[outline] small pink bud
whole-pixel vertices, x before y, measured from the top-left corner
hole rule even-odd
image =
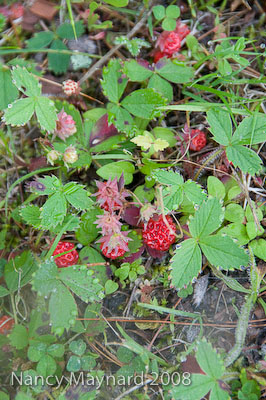
[[[58,137],[64,141],[68,137],[73,135],[76,131],[75,121],[73,120],[72,116],[67,114],[64,110],[64,108],[63,108],[58,115],[58,119],[56,123],[56,133]]]
[[[47,156],[47,161],[52,165],[54,165],[54,161],[58,160],[59,156],[60,158],[61,153],[55,150],[51,150],[51,151],[47,153],[46,158]]]

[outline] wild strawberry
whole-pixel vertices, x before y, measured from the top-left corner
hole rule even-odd
[[[181,40],[179,36],[179,34],[174,31],[166,31],[162,32],[158,39],[156,43],[156,46],[158,46],[161,52],[166,56],[170,57],[175,53],[179,51],[181,47]]]
[[[69,266],[74,265],[77,263],[79,256],[78,252],[74,249],[74,244],[69,242],[65,242],[59,241],[59,242],[56,248],[53,253],[53,256],[69,251],[69,252],[65,254],[58,257],[54,258],[54,260],[56,264],[59,268],[64,268]]]
[[[191,139],[192,137],[190,144],[189,149],[193,151],[199,151],[205,147],[207,142],[205,133],[199,129],[192,129],[191,132]]]
[[[12,328],[15,323],[14,319],[6,315],[5,315],[0,318],[0,334],[6,335]]]
[[[114,259],[115,259],[122,256],[127,252],[129,251],[128,244],[128,242],[133,239],[127,237],[127,236],[129,232],[120,232],[118,233],[113,233],[102,237],[96,242],[101,243],[100,247],[104,255],[109,258]]]
[[[62,83],[62,88],[64,92],[67,96],[74,95],[76,95],[80,93],[80,89],[79,82],[76,82],[70,79],[67,80]]]
[[[120,248],[114,249],[112,251],[108,252],[108,248],[103,248],[104,244],[102,243],[100,247],[104,256],[111,259],[115,259],[124,255],[126,251]]]
[[[175,237],[174,233],[176,232],[176,227],[173,222],[172,218],[168,215],[165,217],[168,223],[169,228],[165,223],[161,214],[156,220],[155,217],[151,218],[146,226],[143,231],[143,240],[146,245],[153,249],[161,251],[165,251],[169,249],[170,245],[175,242]]]

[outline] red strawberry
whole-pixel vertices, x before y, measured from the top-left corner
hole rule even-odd
[[[62,83],[62,88],[65,94],[68,96],[75,94],[77,94],[76,95],[80,93],[80,89],[79,82],[76,82],[70,79],[67,80]]]
[[[161,251],[165,251],[169,249],[170,245],[175,242],[175,237],[174,233],[176,232],[176,227],[173,222],[172,218],[168,215],[165,217],[168,222],[170,229],[171,227],[172,233],[169,229],[165,223],[161,214],[156,220],[155,217],[151,218],[146,226],[143,231],[143,239],[145,244],[151,248],[157,250]]]
[[[199,129],[192,129],[191,132],[191,139],[192,137],[190,144],[189,149],[193,151],[199,151],[205,147],[207,142],[205,133]]]
[[[53,253],[53,256],[63,253],[67,251],[72,250],[66,254],[60,256],[55,258],[54,260],[57,266],[60,268],[68,267],[69,266],[74,265],[77,263],[79,256],[78,252],[74,249],[74,244],[69,242],[65,242],[59,241],[59,242],[56,248]]]
[[[15,323],[14,319],[6,315],[5,315],[0,318],[0,334],[6,335],[12,328]]]
[[[108,252],[108,247],[105,247],[103,250],[104,243],[102,243],[100,247],[104,256],[108,258],[115,259],[124,255],[126,251],[123,249],[118,247],[116,252],[116,249],[114,249],[110,252]]]

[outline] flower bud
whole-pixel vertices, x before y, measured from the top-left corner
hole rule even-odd
[[[47,161],[52,165],[54,165],[54,161],[58,160],[59,156],[60,158],[61,153],[55,150],[51,150],[51,151],[47,153],[46,158],[47,156]]]
[[[71,145],[65,150],[63,157],[64,162],[67,164],[72,164],[78,160],[78,154],[75,148]]]

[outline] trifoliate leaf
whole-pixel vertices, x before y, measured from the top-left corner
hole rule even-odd
[[[62,223],[66,214],[67,208],[65,196],[62,193],[59,192],[55,193],[46,201],[41,210],[41,225],[43,229],[49,229],[50,227],[54,227]]]
[[[121,104],[125,108],[132,114],[135,116],[146,119],[152,119],[161,115],[161,112],[158,107],[166,105],[166,99],[162,97],[162,95],[153,89],[149,88],[147,89],[140,89],[132,92],[132,93],[122,100]]]
[[[260,158],[252,149],[245,147],[241,145],[235,145],[227,147],[226,151],[227,159],[233,163],[235,167],[239,167],[244,173],[248,173],[253,176],[260,171],[261,167],[262,160]]]
[[[38,121],[42,129],[43,129],[49,132],[53,132],[55,130],[56,126],[57,116],[55,107],[53,101],[48,98],[44,97],[38,97],[36,100],[35,106],[35,110]]]
[[[200,207],[195,213],[194,217],[191,220],[189,224],[190,233],[191,233],[193,237],[197,238],[206,236],[218,229],[222,222],[223,218],[223,211],[222,206],[219,200],[215,198],[209,198],[206,202],[202,203]]]
[[[52,327],[52,332],[56,332],[56,330],[62,328],[69,329],[75,322],[75,317],[78,313],[77,306],[73,296],[65,286],[61,283],[58,280],[56,286],[52,292],[49,303],[49,307],[50,319]]]
[[[188,285],[193,279],[197,277],[200,272],[202,263],[202,258],[200,249],[197,243],[194,239],[187,239],[182,242],[176,249],[173,257],[171,260],[171,271],[170,275],[172,280],[172,284],[178,289],[181,289],[184,285]]]
[[[98,296],[103,289],[102,285],[100,284],[98,279],[93,276],[93,275],[89,273],[93,271],[88,271],[87,267],[84,268],[79,266],[69,266],[71,267],[61,269],[59,277],[62,282],[82,300],[87,303],[89,301],[93,302],[102,300]]]
[[[119,179],[123,172],[124,176],[125,184],[130,184],[133,180],[133,174],[135,170],[134,165],[129,162],[123,161],[118,161],[120,162],[115,162],[109,163],[100,168],[95,172],[104,179],[108,180],[109,178],[114,179],[116,176],[118,180]]]
[[[41,223],[41,219],[40,216],[41,212],[38,206],[31,205],[25,206],[27,207],[22,208],[20,213],[23,219],[26,223],[35,227],[35,228],[39,228]]]
[[[244,145],[255,144],[260,143],[265,141],[266,123],[266,115],[261,115],[255,114],[252,116],[244,118],[235,131],[232,140],[232,144]]]
[[[19,93],[16,87],[12,82],[11,74],[9,70],[0,66],[0,94],[1,92],[0,101],[0,110],[4,109],[15,100],[16,100],[19,94]]]
[[[139,146],[144,150],[146,150],[150,149],[150,148],[154,142],[155,139],[151,133],[147,131],[144,131],[143,135],[139,135],[132,139],[130,140],[134,143]]]
[[[77,209],[84,210],[90,208],[93,203],[92,199],[88,197],[88,192],[80,185],[75,184],[74,182],[70,182],[64,186],[64,193],[68,202],[74,207]]]
[[[34,112],[35,105],[35,101],[33,97],[29,97],[27,98],[23,98],[15,101],[11,104],[9,105],[7,109],[4,110],[4,120],[6,124],[10,124],[16,126],[22,126],[26,124],[31,118]]]
[[[211,109],[211,110],[207,112],[207,120],[210,126],[210,130],[214,137],[215,141],[222,145],[228,146],[227,145],[231,142],[232,136],[232,124],[229,112],[221,109]]]
[[[29,337],[28,338],[28,333],[27,328],[22,325],[15,325],[10,335],[9,336],[10,344],[17,349],[20,350],[24,348],[28,345],[28,341]]]
[[[211,236],[201,237],[199,241],[199,244],[204,254],[210,263],[216,267],[220,267],[227,270],[230,269],[239,268],[242,266],[247,266],[249,261],[249,257],[247,253],[234,242],[230,237],[222,236],[219,234]]]
[[[66,72],[68,68],[70,60],[70,55],[68,54],[64,54],[59,50],[68,50],[67,46],[59,39],[57,39],[52,42],[51,49],[53,50],[57,50],[57,52],[48,54],[49,68],[56,74],[61,74]]]
[[[14,68],[11,73],[12,74],[13,82],[19,90],[23,92],[26,96],[32,97],[36,97],[41,96],[41,86],[39,83],[38,79],[34,77],[31,73],[29,73],[27,69],[19,66],[15,68]]]
[[[54,33],[50,31],[44,31],[34,34],[34,36],[32,38],[27,41],[27,48],[30,49],[41,49],[48,46],[52,41],[54,37]]]
[[[127,80],[122,75],[122,68],[120,63],[118,59],[114,59],[109,61],[108,66],[103,68],[103,79],[101,83],[103,90],[104,94],[110,101],[117,104],[124,91],[127,84]]]
[[[124,66],[123,71],[128,77],[131,81],[136,82],[141,82],[147,79],[152,76],[153,72],[151,69],[147,68],[140,63],[135,60],[131,59],[133,60],[127,61],[125,62]]]
[[[45,296],[55,289],[55,286],[57,282],[57,278],[58,270],[57,266],[53,260],[47,260],[41,264],[40,265],[38,270],[37,270],[32,283],[34,290],[38,291],[40,294]]]

